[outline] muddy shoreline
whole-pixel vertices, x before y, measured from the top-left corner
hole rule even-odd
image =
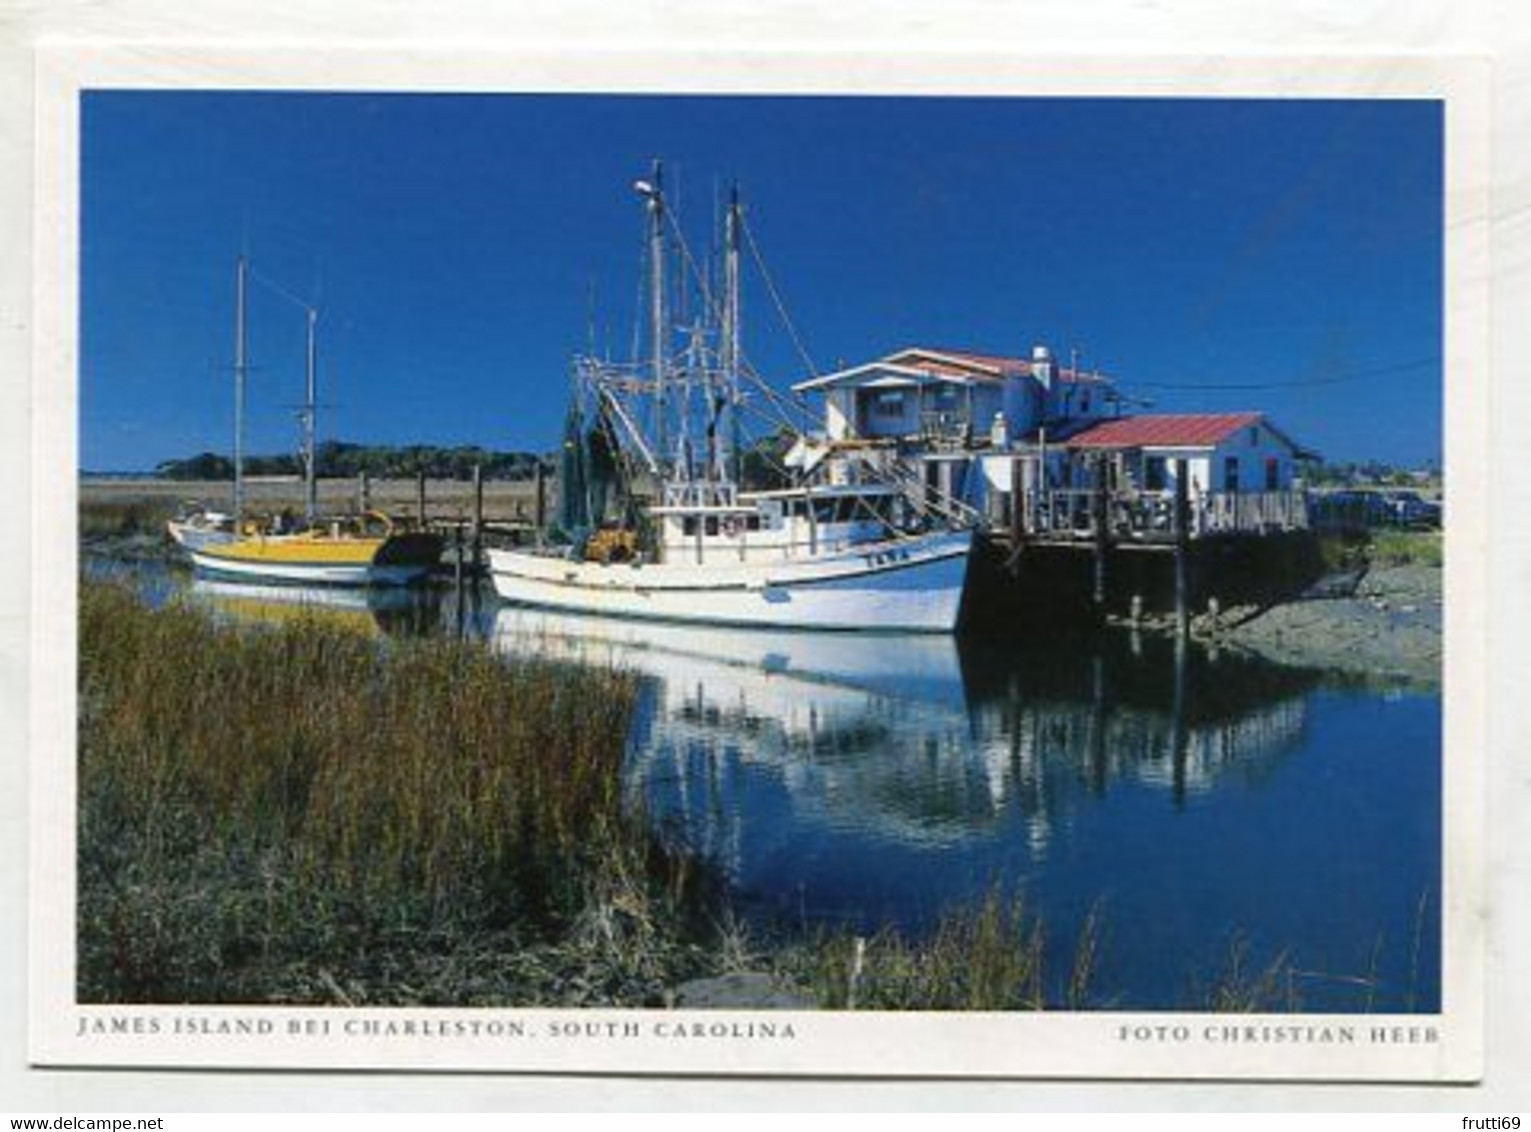
[[[1330,669],[1386,682],[1433,688],[1440,685],[1443,634],[1442,569],[1427,564],[1370,567],[1351,576],[1329,577],[1300,598],[1265,608],[1241,607],[1198,616],[1192,623],[1193,635],[1207,643],[1242,649],[1283,664]]]

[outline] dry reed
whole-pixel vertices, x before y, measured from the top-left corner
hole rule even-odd
[[[701,873],[657,841],[641,817],[624,808],[620,779],[635,683],[625,674],[498,657],[472,642],[412,640],[384,646],[315,619],[250,631],[223,626],[191,607],[144,608],[130,592],[111,585],[82,584],[80,634],[79,859],[80,997],[87,1001],[396,1001],[571,1000],[569,967],[610,1001],[658,994],[676,960],[695,962],[679,933],[687,901],[700,901]]]

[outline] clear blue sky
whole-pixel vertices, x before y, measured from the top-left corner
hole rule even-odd
[[[1108,371],[1163,412],[1263,408],[1292,435],[1333,459],[1438,460],[1441,451],[1442,117],[1438,102],[377,95],[91,92],[82,106],[81,463],[88,470],[143,470],[166,458],[230,448],[233,263],[243,244],[261,273],[321,302],[325,437],[375,443],[475,443],[498,449],[551,449],[558,441],[570,356],[585,346],[593,286],[600,337],[626,356],[636,296],[641,216],[631,182],[663,156],[694,244],[706,243],[715,181],[740,180],[767,261],[818,366],[866,360],[909,343],[1023,353],[1040,341]],[[302,382],[303,319],[298,309],[257,288],[251,302],[250,453],[292,451]],[[746,351],[779,387],[805,376],[757,278],[746,279]]]

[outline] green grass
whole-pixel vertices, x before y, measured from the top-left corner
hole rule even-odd
[[[1419,565],[1438,568],[1443,565],[1443,534],[1438,531],[1418,531],[1385,529],[1372,532],[1368,553],[1369,560],[1373,566]]]

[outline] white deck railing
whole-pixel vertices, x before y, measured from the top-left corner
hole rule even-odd
[[[1239,493],[1218,492],[1194,494],[1187,500],[1188,537],[1235,534],[1266,534],[1305,530],[1309,527],[1307,497],[1301,490]],[[1096,510],[1100,505],[1093,488],[1031,490],[1022,495],[1019,528],[1024,535],[1060,538],[1094,538],[1096,533]],[[1167,540],[1175,537],[1175,504],[1173,492],[1114,492],[1105,499],[1107,530],[1110,539]]]

